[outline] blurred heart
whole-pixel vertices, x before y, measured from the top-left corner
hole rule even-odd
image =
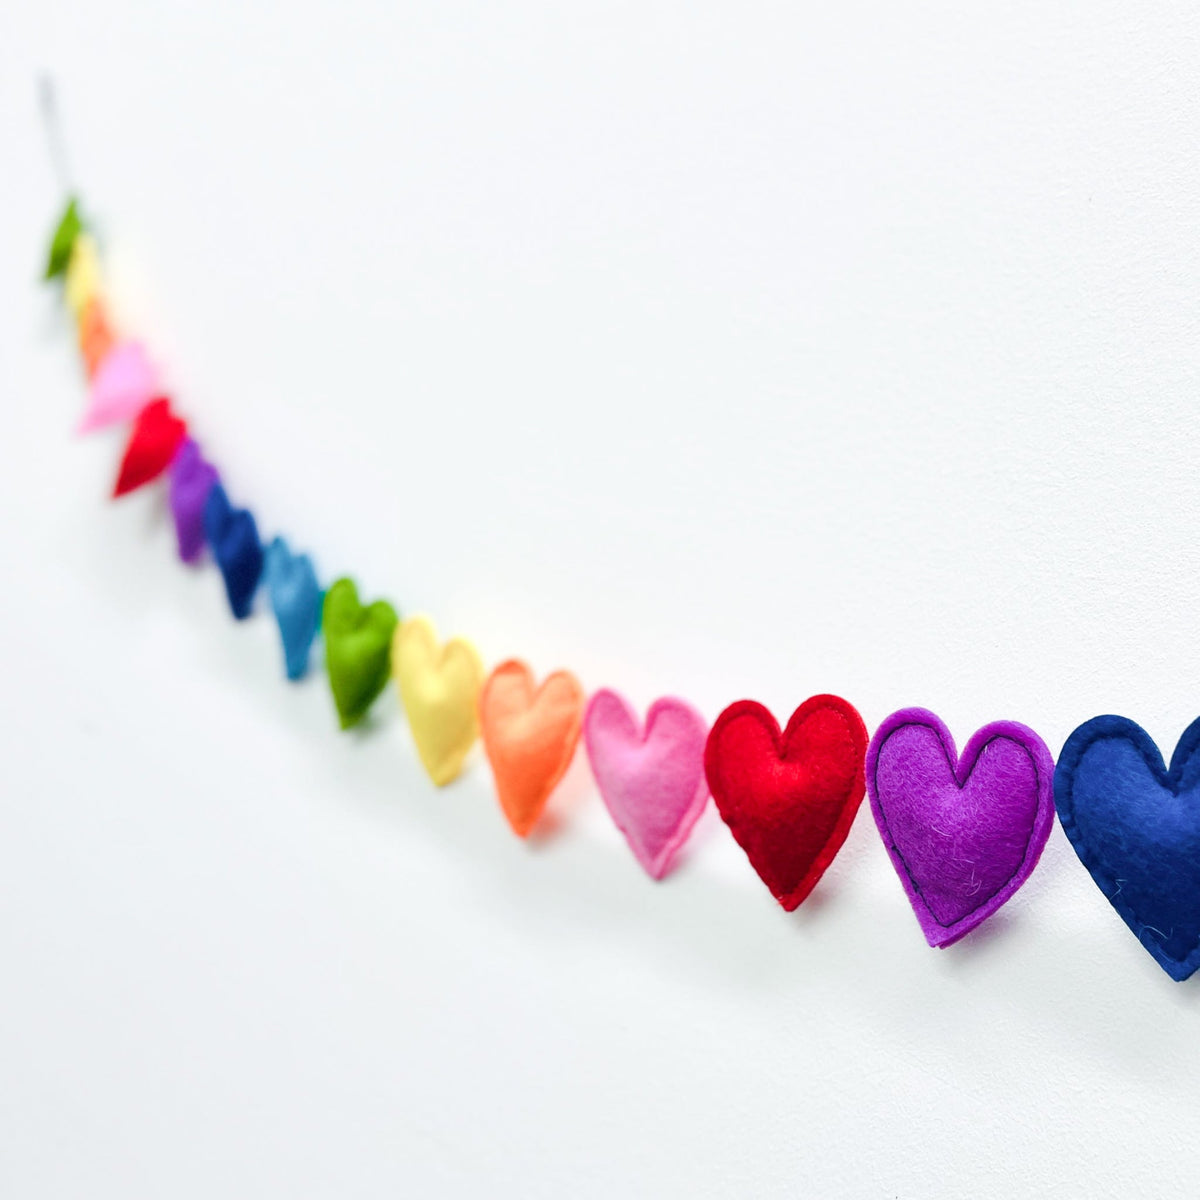
[[[91,381],[87,409],[78,428],[78,433],[87,433],[109,425],[134,418],[160,391],[157,375],[140,344],[126,341],[115,344],[102,359]]]
[[[584,718],[583,733],[592,771],[605,804],[642,867],[656,880],[666,876],[710,796],[704,772],[704,751],[708,728],[702,716],[686,701],[669,697],[658,699],[649,709],[644,730],[631,706],[616,692],[605,688],[592,696]]]
[[[113,492],[114,498],[125,495],[162,474],[170,465],[186,436],[186,423],[172,413],[168,398],[158,398],[144,407],[135,422],[125,449]]]
[[[300,679],[306,674],[311,646],[320,628],[323,597],[311,559],[306,554],[292,554],[284,538],[276,537],[266,549],[264,576],[282,640],[287,678],[294,680]]]
[[[474,647],[463,638],[452,638],[440,645],[432,622],[422,615],[405,620],[395,631],[392,656],[393,670],[421,762],[435,784],[442,786],[456,778],[479,733],[478,700],[484,677],[483,663]]]
[[[346,729],[360,722],[389,681],[392,638],[399,618],[390,602],[380,600],[364,606],[360,603],[355,582],[346,576],[332,583],[325,596],[322,617],[322,628],[325,645],[327,672],[341,727]]]
[[[499,802],[513,830],[521,837],[527,836],[543,811],[552,792],[571,762],[580,734],[585,695],[579,681],[567,671],[555,671],[537,688],[530,667],[516,659],[497,665],[484,686],[480,699],[480,719],[484,746],[493,771]]]
[[[254,518],[248,510],[232,508],[222,484],[216,482],[209,491],[204,510],[205,533],[214,558],[222,574],[230,607],[235,618],[241,620],[250,614],[254,595],[262,572],[263,552]]]
[[[204,512],[209,495],[219,478],[216,469],[203,458],[198,443],[187,437],[178,450],[170,470],[169,499],[176,529],[179,557],[186,562],[195,562],[199,557],[205,544]]]

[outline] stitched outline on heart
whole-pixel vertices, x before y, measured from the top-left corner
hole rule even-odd
[[[1122,894],[1123,881],[1111,875],[1091,845],[1084,842],[1083,832],[1078,826],[1074,794],[1076,774],[1088,751],[1098,743],[1111,740],[1127,742],[1138,752],[1154,782],[1177,797],[1183,792],[1200,789],[1200,718],[1193,721],[1179,737],[1168,768],[1154,739],[1140,726],[1128,718],[1116,715],[1104,715],[1090,719],[1074,730],[1065,743],[1055,769],[1054,792],[1059,821],[1077,856],[1099,889],[1142,946],[1173,980],[1183,982],[1200,968],[1200,938],[1182,959],[1168,954],[1160,941],[1145,934],[1162,932],[1141,919]]]
[[[1012,721],[994,721],[975,731],[959,756],[951,732],[942,720],[930,710],[913,707],[893,713],[877,728],[867,752],[866,773],[871,809],[882,840],[929,946],[941,949],[958,941],[993,915],[1017,892],[1036,868],[1053,824],[1053,758],[1041,738],[1031,728]],[[948,772],[961,793],[966,789],[984,750],[996,741],[1011,741],[1025,754],[1034,772],[1037,795],[1034,813],[1025,840],[1021,861],[999,887],[956,921],[945,923],[937,917],[928,903],[911,866],[896,843],[888,818],[878,779],[879,759],[892,737],[909,728],[927,729],[936,737]]]
[[[444,786],[460,775],[466,758],[479,735],[479,699],[485,676],[483,661],[474,646],[465,638],[455,636],[440,644],[433,621],[425,615],[417,615],[402,622],[394,631],[392,646],[392,669],[422,766],[437,786]]]
[[[841,697],[823,693],[806,699],[792,714],[783,732],[771,712],[754,700],[737,701],[722,712],[710,731],[705,752],[706,777],[718,811],[768,889],[786,911],[792,911],[806,899],[843,845],[865,794],[864,762],[868,739],[865,726],[858,711]],[[748,791],[744,770],[734,769],[727,778],[723,768],[724,755],[735,753],[729,742],[729,731],[737,726],[758,730],[768,736],[777,775],[808,721],[831,714],[844,739],[843,751],[850,754],[849,771],[836,767],[846,778],[844,786],[819,799],[837,808],[837,815],[825,838],[813,847],[813,854],[783,862],[796,852],[793,847],[779,845],[779,838],[789,835],[788,825],[805,824],[802,818],[813,788],[795,789],[785,812],[777,805],[773,822],[757,809],[772,799]]]

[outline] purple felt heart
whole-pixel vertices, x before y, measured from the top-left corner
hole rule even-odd
[[[975,733],[958,759],[950,731],[934,713],[917,707],[896,712],[885,720],[871,740],[866,759],[866,781],[875,821],[930,947],[950,946],[997,911],[1023,884],[1035,867],[1053,823],[1053,758],[1037,733],[1023,725],[1005,720],[988,724]]]

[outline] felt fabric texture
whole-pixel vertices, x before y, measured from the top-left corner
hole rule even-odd
[[[64,286],[64,300],[77,321],[85,306],[99,293],[101,278],[100,262],[95,243],[90,234],[82,231],[74,241],[65,275]]]
[[[540,817],[555,786],[567,770],[580,737],[585,698],[583,687],[571,673],[559,670],[551,674],[537,688],[531,668],[519,660],[508,660],[497,666],[487,680],[480,695],[480,725],[485,751],[492,768],[500,805],[515,834],[526,838]]]
[[[672,697],[659,698],[649,709],[644,727],[627,701],[612,689],[601,689],[591,697],[584,716],[583,736],[592,771],[603,801],[639,863],[653,879],[662,879],[671,869],[708,800],[709,791],[704,771],[704,751],[709,728],[702,715],[686,701]]]
[[[457,777],[479,733],[478,705],[485,674],[483,662],[471,642],[457,636],[440,645],[432,621],[420,614],[399,624],[393,639],[392,667],[420,760],[433,782],[441,787]]]
[[[64,275],[69,265],[71,253],[76,239],[83,230],[83,224],[79,212],[77,198],[70,197],[53,233],[47,256],[44,278],[50,280]]]
[[[166,471],[186,437],[186,424],[172,412],[168,398],[159,398],[146,405],[137,418],[124,451],[113,493],[113,498],[121,497],[151,481]]]
[[[792,911],[807,897],[844,843],[864,793],[864,760],[868,735],[856,708],[834,695],[816,695],[798,706],[782,733],[770,711],[750,699],[736,702],[721,712],[708,737],[705,752],[705,772],[718,811],[764,883],[786,911]]]
[[[158,378],[140,343],[127,341],[114,344],[97,369],[90,385],[87,409],[77,431],[82,434],[136,417],[146,405],[160,394]]]
[[[198,560],[206,543],[204,516],[209,493],[219,481],[217,470],[204,459],[197,442],[185,437],[171,465],[169,487],[169,501],[175,525],[179,557],[185,562],[191,563]]]
[[[1053,823],[1053,757],[1038,735],[1026,726],[1010,721],[991,722],[972,735],[959,759],[950,731],[934,713],[913,707],[891,714],[875,732],[867,753],[866,780],[875,822],[929,946],[948,947],[990,917],[1017,892],[1036,866]]]
[[[327,672],[341,727],[346,729],[360,722],[386,685],[390,674],[390,658],[392,639],[399,619],[391,603],[380,600],[366,606],[360,603],[355,582],[347,576],[332,583],[325,596],[322,617]]]
[[[207,541],[223,578],[231,611],[236,619],[241,620],[249,616],[263,567],[263,550],[254,518],[249,511],[232,507],[222,485],[218,481],[209,490],[204,509],[204,524]]]
[[[311,559],[305,554],[293,554],[284,538],[277,535],[265,550],[264,577],[281,637],[286,675],[289,680],[299,680],[307,673],[311,646],[320,629],[322,616],[323,596]]]
[[[83,359],[88,380],[94,378],[100,364],[115,344],[115,339],[102,298],[94,295],[87,303],[80,314],[77,327],[79,351]]]
[[[1142,728],[1124,717],[1109,715],[1091,719],[1072,732],[1060,755],[1053,784],[1059,820],[1084,867],[1141,944],[1173,980],[1184,981],[1200,967],[1200,719],[1192,723],[1181,736],[1167,770],[1156,744]]]

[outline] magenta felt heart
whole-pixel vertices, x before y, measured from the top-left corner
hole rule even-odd
[[[592,770],[603,800],[641,865],[655,880],[666,876],[702,811],[709,795],[704,770],[704,751],[708,727],[698,711],[677,698],[661,698],[651,705],[643,731],[633,709],[615,692],[604,688],[593,695],[584,716],[583,735]]]
[[[866,758],[866,782],[876,823],[929,945],[936,947],[952,944],[992,915],[1019,889],[1035,868],[1053,822],[1053,759],[1042,740],[1031,729],[1011,721],[993,722],[974,733],[959,760],[950,732],[934,713],[913,707],[888,716],[872,738]]]

